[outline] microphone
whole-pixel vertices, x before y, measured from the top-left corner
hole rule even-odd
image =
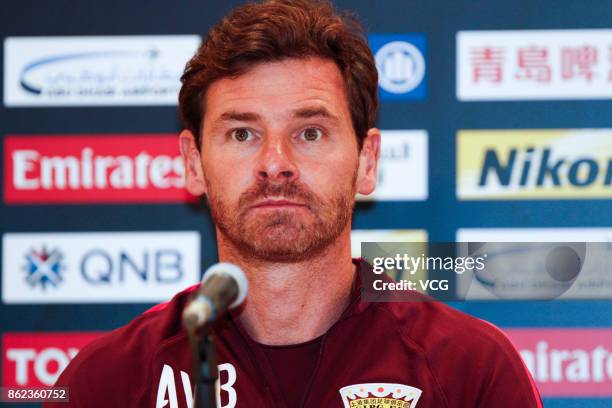
[[[214,321],[230,309],[237,307],[242,304],[246,297],[248,292],[248,282],[244,273],[238,266],[230,263],[217,263],[206,270],[202,279],[201,284],[197,292],[191,301],[186,307],[183,312],[183,323],[185,327],[193,332],[207,323]]]

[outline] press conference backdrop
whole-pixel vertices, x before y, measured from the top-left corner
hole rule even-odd
[[[214,231],[208,215],[184,190],[177,140],[178,125],[176,103],[179,75],[207,29],[240,2],[91,1],[26,1],[1,3],[0,33],[3,38],[0,131],[3,147],[1,220],[2,236],[2,299],[0,321],[2,336],[2,385],[35,386],[52,384],[59,372],[83,345],[100,334],[124,324],[145,310],[198,280],[203,269],[216,261]],[[358,254],[360,240],[407,240],[424,242],[481,241],[612,241],[612,1],[575,2],[570,0],[462,1],[432,0],[427,2],[387,0],[383,2],[337,1],[336,6],[356,10],[367,28],[380,75],[381,108],[378,123],[383,132],[380,186],[374,197],[359,203],[354,219],[354,253]],[[598,299],[591,299],[586,289],[578,300],[544,301],[472,300],[451,305],[502,327],[514,342],[534,376],[547,407],[612,407],[612,331],[611,270],[604,267],[591,284],[599,287]]]

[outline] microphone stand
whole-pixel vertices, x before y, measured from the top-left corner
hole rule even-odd
[[[183,324],[189,339],[192,352],[192,375],[195,383],[194,408],[217,408],[221,404],[217,400],[217,385],[218,375],[217,356],[212,327],[208,322],[214,321],[217,317],[223,315],[228,310],[241,304],[248,293],[248,282],[242,270],[235,265],[227,263],[219,263],[207,269],[197,291],[192,294],[189,302],[182,313]]]
[[[191,345],[192,353],[192,369],[195,385],[194,408],[217,408],[216,397],[216,382],[218,378],[218,371],[216,359],[216,349],[211,328],[207,325],[202,328],[199,336],[191,330],[187,331]]]

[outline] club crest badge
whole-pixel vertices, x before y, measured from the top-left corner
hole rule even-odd
[[[422,392],[420,389],[402,384],[384,383],[364,383],[344,387],[339,390],[344,404],[344,408],[362,408],[370,406],[384,408],[415,408]]]

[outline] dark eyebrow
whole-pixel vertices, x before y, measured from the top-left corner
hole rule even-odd
[[[261,118],[258,114],[250,112],[240,112],[232,110],[225,112],[219,117],[218,121],[233,121],[252,122],[257,121]]]
[[[293,117],[298,118],[302,118],[307,119],[315,117],[321,117],[331,119],[338,121],[338,118],[330,112],[324,107],[307,107],[294,111]]]

